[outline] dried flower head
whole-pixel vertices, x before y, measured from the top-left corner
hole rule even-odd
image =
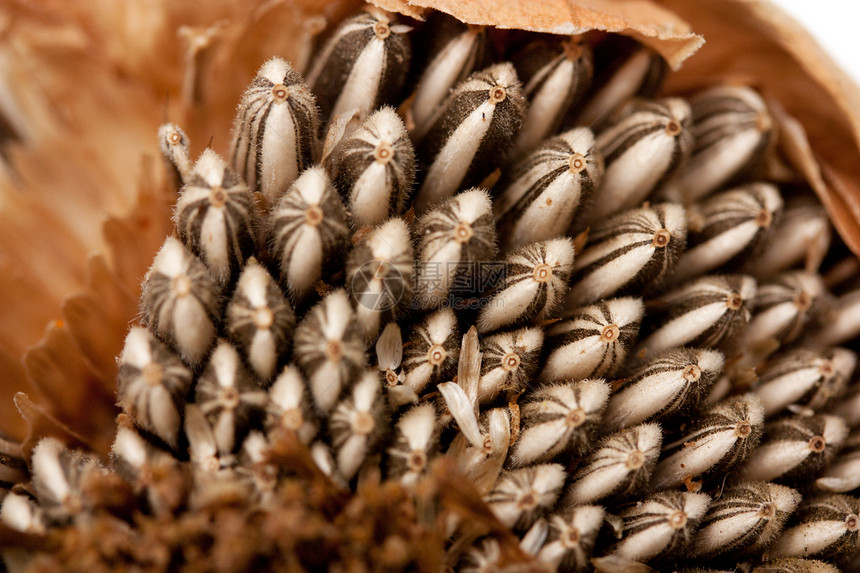
[[[347,2],[303,7],[302,15],[325,12],[325,19],[300,19],[290,3],[264,2],[240,17],[230,2],[215,8],[216,24],[199,28],[179,5],[141,22],[140,37],[169,42],[179,21],[185,58],[116,58],[117,44],[97,31],[116,28],[69,3],[71,33],[55,34],[57,17],[33,19],[43,8],[13,6],[0,48],[0,156],[0,186],[12,179],[29,193],[1,193],[0,236],[30,247],[1,257],[0,293],[29,265],[57,272],[42,309],[8,304],[0,322],[48,314],[67,284],[87,283],[18,366],[14,360],[32,340],[0,334],[4,385],[17,391],[26,377],[37,385],[40,398],[14,397],[31,433],[0,434],[0,552],[9,570],[519,570],[824,571],[857,569],[857,429],[860,425],[860,384],[854,378],[859,323],[856,269],[811,191],[841,190],[835,205],[851,205],[853,179],[842,163],[817,163],[845,141],[807,146],[822,130],[808,121],[799,129],[782,94],[750,55],[747,72],[720,86],[723,77],[661,79],[681,62],[674,42],[641,31],[638,4],[628,33],[649,45],[610,34],[554,35],[496,29],[511,24],[506,6],[488,12],[499,26],[466,25],[447,15],[391,2],[349,16]],[[96,105],[129,133],[150,132],[149,155],[162,154],[158,178],[144,160],[138,201],[129,201],[128,137],[112,147],[92,138]],[[74,96],[80,81],[53,83],[47,70],[68,67],[96,94],[139,74],[142,65],[159,74],[157,84],[95,99],[85,114]],[[24,60],[51,89],[50,138],[30,128],[39,100],[18,88]],[[41,171],[93,183],[90,191],[50,195],[70,222],[39,206]],[[61,230],[52,254],[33,247],[23,204],[39,208],[41,226]],[[104,199],[135,213],[89,229],[87,216]],[[93,175],[57,168],[57,160],[84,156]],[[166,91],[172,98],[155,113],[140,94]],[[86,274],[70,262],[95,246],[111,250],[90,257]],[[594,28],[589,16],[576,5],[578,31]],[[19,41],[38,19],[38,46]],[[739,82],[759,77],[767,100]],[[837,209],[835,223],[842,232],[856,223]],[[86,64],[111,62],[110,79]],[[139,323],[131,314],[140,285]],[[139,276],[162,244],[141,286]],[[450,6],[455,15],[480,5]],[[121,192],[98,192],[100,181]],[[803,91],[786,75],[791,94]]]

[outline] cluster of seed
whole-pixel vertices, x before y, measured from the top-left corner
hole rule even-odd
[[[748,87],[717,87],[683,98],[652,99],[667,68],[660,56],[629,41],[523,36],[511,53],[496,53],[484,28],[464,26],[436,14],[418,30],[377,9],[368,9],[342,23],[322,45],[306,78],[277,57],[264,64],[240,101],[229,162],[208,149],[192,165],[186,135],[175,124],[161,127],[162,150],[181,185],[175,211],[176,236],[166,239],[142,285],[141,325],[131,328],[119,360],[118,401],[125,413],[108,466],[51,438],[38,443],[31,462],[32,483],[5,495],[1,518],[8,527],[31,532],[79,523],[89,511],[81,477],[92,471],[115,472],[135,488],[143,513],[174,511],[167,492],[151,487],[153,473],[168,459],[192,471],[198,494],[241,481],[261,511],[291,468],[271,463],[271,443],[286,433],[295,437],[327,480],[348,491],[370,467],[409,488],[417,487],[440,455],[452,460],[499,522],[520,536],[522,552],[562,571],[629,571],[646,564],[666,570],[834,571],[852,562],[860,539],[860,453],[860,383],[851,383],[857,356],[842,345],[860,333],[860,293],[816,274],[831,241],[826,213],[806,189],[780,188],[764,176],[776,135],[763,98]],[[504,565],[500,539],[452,519],[446,561],[459,571],[487,571]],[[11,459],[8,483],[26,478]],[[848,292],[838,302],[832,288]]]

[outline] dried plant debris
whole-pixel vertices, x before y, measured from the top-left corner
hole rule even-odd
[[[100,460],[70,428],[54,428],[26,447],[0,435],[0,545],[8,570],[136,570],[531,571],[828,572],[859,567],[860,385],[855,376],[860,296],[823,208],[808,189],[768,180],[763,164],[778,137],[765,100],[751,87],[734,85],[654,99],[669,68],[661,56],[629,39],[606,36],[551,37],[465,25],[437,12],[420,22],[369,7],[323,33],[304,78],[292,63],[275,57],[263,63],[239,102],[228,162],[207,148],[195,162],[183,127],[166,122],[156,135],[175,195],[175,237],[166,238],[142,283],[139,321],[131,326],[119,355],[116,402],[122,411],[109,457]]]

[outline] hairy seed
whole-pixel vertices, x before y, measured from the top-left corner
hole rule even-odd
[[[402,121],[391,107],[383,107],[369,116],[366,121],[347,138],[339,149],[339,156],[335,168],[337,185],[343,196],[347,199],[350,210],[357,224],[373,226],[381,224],[389,217],[403,212],[415,178],[415,157],[413,147]]]
[[[405,81],[411,55],[411,47],[407,33],[411,28],[396,21],[391,14],[374,7],[367,7],[363,12],[342,22],[321,50],[307,76],[307,82],[316,96],[324,119],[331,119],[357,108],[360,117],[364,118],[381,105],[395,101]]]
[[[156,256],[143,281],[141,296],[141,306],[144,324],[148,326],[177,350],[185,362],[193,366],[200,364],[214,341],[216,334],[216,326],[220,321],[220,287],[215,279],[207,270],[206,266],[189,251],[176,239],[168,237]]]
[[[690,101],[693,117],[693,134],[695,146],[679,180],[685,202],[695,201],[728,183],[741,173],[750,170],[760,161],[770,142],[773,122],[762,98],[753,89],[742,86],[719,86],[695,95]]]
[[[495,167],[513,142],[513,138],[520,129],[526,106],[521,87],[514,68],[510,63],[502,63],[474,73],[458,85],[445,100],[427,132],[417,146],[418,162],[426,176],[416,195],[414,206],[417,213],[422,214],[451,196],[458,190],[479,184]]]
[[[200,157],[179,197],[174,218],[180,240],[199,257],[222,283],[234,278],[247,258],[253,254],[257,241],[259,214],[252,194],[232,169],[211,150],[207,149]]]
[[[647,488],[659,456],[662,439],[662,431],[658,423],[648,423],[629,428],[604,438],[598,448],[584,460],[582,467],[573,476],[573,481],[567,493],[566,503],[573,505],[592,503],[611,496],[614,501],[629,498]]]
[[[270,215],[269,241],[272,254],[280,268],[282,282],[286,283],[291,296],[297,304],[308,299],[314,285],[321,277],[324,272],[338,266],[347,246],[349,229],[346,211],[337,193],[325,172],[319,168],[312,168],[305,171],[275,205]]]
[[[565,234],[582,206],[589,202],[594,191],[599,185],[603,172],[602,156],[596,148],[591,129],[580,127],[565,132],[544,142],[533,152],[514,167],[503,183],[503,190],[495,198],[493,204],[494,213],[497,218],[501,241],[505,250],[510,250],[532,242],[557,238]]]
[[[664,445],[661,459],[654,473],[653,483],[656,488],[660,489],[678,486],[691,479],[717,472],[726,473],[754,454],[762,435],[764,418],[763,408],[759,399],[754,394],[747,394],[736,398],[725,400],[703,413],[688,431],[675,441]],[[767,481],[766,477],[749,475],[746,479]]]
[[[279,58],[273,58],[262,65],[251,84],[243,94],[234,124],[231,157],[231,165],[253,191],[259,191],[265,198],[269,205],[273,205],[311,163],[319,125],[318,112],[315,99],[299,73],[287,62]]]
[[[604,158],[606,166],[603,178],[594,200],[582,215],[580,225],[592,225],[619,211],[636,207],[652,192],[667,182],[683,163],[690,151],[693,143],[690,131],[690,107],[685,101],[677,97],[661,100],[634,100],[623,105],[610,116],[610,124],[597,133],[597,146]]]
[[[618,293],[633,292],[643,286],[653,289],[660,286],[676,270],[676,263],[683,252],[686,244],[687,222],[683,207],[675,204],[666,203],[623,212],[603,222],[591,232],[584,251],[577,256],[574,266],[573,286],[564,304],[568,310]]]
[[[121,407],[140,426],[156,435],[173,448],[178,444],[181,414],[184,410],[185,401],[193,379],[192,372],[184,366],[180,359],[146,329],[134,326],[129,332],[119,359],[119,372],[117,378],[117,396]]]

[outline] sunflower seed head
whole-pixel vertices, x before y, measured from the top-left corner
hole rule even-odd
[[[482,573],[485,571],[496,569],[500,566],[502,558],[498,540],[491,538],[484,538],[464,552],[457,566],[457,570],[466,573]]]
[[[494,266],[486,263],[494,260],[497,252],[495,223],[493,219],[491,200],[485,190],[471,189],[450,199],[419,219],[416,225],[416,235],[419,242],[418,251],[419,255],[416,273],[416,293],[415,306],[420,309],[429,310],[444,305],[451,297],[462,298],[483,290],[494,278]]]
[[[702,347],[711,347],[722,350],[729,349],[743,332],[751,316],[751,309],[756,291],[756,281],[751,277],[743,275],[712,275],[689,283],[661,296],[649,310],[654,324],[660,324],[640,345],[640,351],[650,355],[675,347],[686,345]]]
[[[584,505],[566,509],[548,516],[549,531],[545,544],[537,555],[540,560],[565,570],[576,571],[587,570],[590,565],[590,558],[595,545],[598,533],[604,519],[605,508],[592,505]]]
[[[800,502],[801,496],[798,491],[785,486],[764,482],[746,482],[724,490],[721,496],[712,502],[698,532],[693,550],[698,558],[707,558],[724,553],[735,554],[757,552],[764,550],[779,536],[785,523]]]
[[[406,375],[404,384],[419,393],[429,384],[435,384],[451,377],[455,373],[459,357],[461,336],[455,313],[449,308],[444,308],[430,314],[419,324],[415,326],[410,338],[409,345],[404,350],[403,368]]]
[[[617,46],[610,46],[603,50],[597,50],[595,54],[595,65],[596,71],[592,89],[588,95],[586,104],[577,111],[576,123],[582,125],[594,125],[604,120],[607,115],[620,104],[634,96],[652,97],[659,89],[668,69],[666,61],[658,54],[650,49],[639,46],[635,48],[623,46],[616,52]]]
[[[796,198],[787,198],[782,217],[776,220],[767,240],[757,253],[752,255],[744,266],[744,271],[759,277],[768,277],[790,269],[801,263],[807,271],[817,271],[830,246],[832,233],[828,216],[823,206],[813,198],[804,195]]]
[[[566,474],[562,466],[558,464],[543,464],[506,472],[502,475],[494,488],[486,497],[487,504],[500,521],[508,527],[524,531],[539,517],[554,505],[564,483]]]
[[[802,271],[795,271],[781,274],[764,283],[759,284],[753,304],[754,314],[744,335],[743,346],[754,347],[774,339],[783,344],[791,343],[799,339],[806,329],[813,324],[824,307],[829,294],[820,276],[816,274]]]
[[[762,372],[757,386],[753,391],[759,396],[765,408],[765,414],[769,416],[775,414],[792,405],[797,405],[817,411],[830,403],[844,392],[856,364],[856,355],[847,349],[837,348],[821,351],[816,351],[801,348],[789,351],[773,360]]]
[[[826,468],[815,482],[816,489],[828,492],[839,493],[846,493],[860,487],[860,434],[855,429],[847,437],[834,462]]]
[[[301,442],[307,445],[316,437],[318,429],[318,423],[306,385],[306,382],[297,367],[293,365],[287,365],[279,374],[269,389],[269,398],[266,410],[266,427],[270,433],[278,429],[295,432]]]
[[[641,298],[624,297],[613,299],[607,299],[580,309],[570,316],[547,329],[547,346],[549,351],[541,377],[548,380],[579,379],[610,376],[620,367],[637,338],[644,308]]]
[[[435,409],[432,404],[424,404],[413,407],[400,417],[395,428],[395,436],[392,445],[388,450],[388,476],[392,479],[399,479],[403,484],[413,485],[428,471],[431,461],[438,455],[439,445],[439,434]]]
[[[414,255],[407,224],[401,218],[393,218],[370,231],[360,243],[355,245],[348,258],[346,268],[346,282],[348,291],[355,304],[356,318],[362,335],[369,340],[376,338],[383,324],[394,319],[411,305],[412,297]]]
[[[426,129],[435,112],[453,87],[464,79],[477,67],[482,67],[486,60],[487,48],[487,31],[483,26],[466,25],[442,13],[434,12],[428,18],[428,22],[418,33],[426,32],[426,37],[423,37],[427,62],[416,83],[415,96],[411,106],[411,117],[415,125],[414,136],[419,137]],[[421,58],[422,53],[415,53],[416,59]]]
[[[85,511],[90,502],[82,486],[89,473],[101,471],[96,460],[80,451],[68,449],[56,438],[43,438],[36,445],[32,453],[31,466],[34,489],[46,523],[61,524],[70,522]]]
[[[189,148],[189,138],[177,124],[167,123],[159,127],[158,134],[159,148],[172,176],[174,185],[177,191],[187,182],[192,170]]]
[[[225,456],[236,452],[255,419],[261,414],[267,403],[267,395],[254,375],[248,371],[236,349],[227,342],[221,340],[213,351],[206,366],[197,381],[194,400],[211,426],[219,454]]]
[[[808,345],[817,347],[838,345],[848,342],[860,334],[860,290],[854,290],[838,297],[828,309],[821,313],[818,323],[809,337],[805,341]]]
[[[482,403],[489,402],[501,394],[511,396],[522,392],[533,378],[537,370],[544,337],[543,331],[538,328],[525,328],[519,330],[494,334],[483,339],[481,345],[482,358],[481,373],[478,390],[478,400]]]
[[[344,399],[333,410],[329,422],[329,426],[337,469],[342,476],[348,480],[355,476],[362,464],[377,447],[384,432],[387,420],[378,373],[371,371],[364,372]]]

